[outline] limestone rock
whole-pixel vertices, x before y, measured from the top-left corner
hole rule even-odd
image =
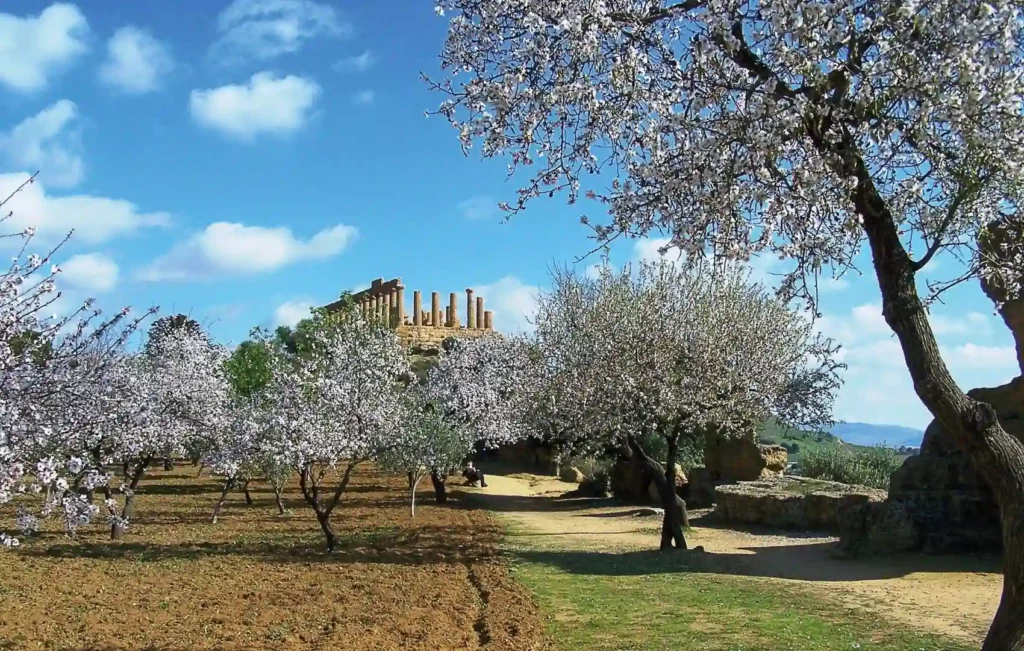
[[[752,436],[726,437],[715,434],[707,434],[704,454],[705,466],[711,474],[712,480],[725,481],[751,481],[782,475],[788,462],[788,453],[785,448],[779,445],[759,445]]]
[[[584,480],[584,474],[577,467],[567,466],[560,469],[559,479],[564,482],[581,484]]]
[[[660,504],[661,500],[654,483],[647,478],[640,465],[636,463],[630,458],[619,458],[612,467],[610,473],[611,494],[624,500],[634,502],[643,502],[653,499],[655,504]],[[675,486],[677,495],[685,494],[687,487],[687,477],[680,465],[676,463],[676,471]],[[665,465],[659,464],[663,470]]]
[[[793,477],[717,486],[715,513],[725,521],[804,530],[838,531],[840,527],[840,512],[857,506],[874,502],[882,502],[885,498],[885,492],[878,489]]]
[[[686,500],[687,504],[690,508],[707,508],[713,505],[716,497],[715,490],[716,486],[726,483],[712,479],[710,471],[704,467],[698,467],[690,469],[688,488]]]

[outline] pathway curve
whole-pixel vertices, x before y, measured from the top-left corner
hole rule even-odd
[[[836,538],[792,533],[741,531],[714,526],[698,516],[688,537],[689,546],[701,545],[725,573],[741,574],[773,581],[793,581],[822,590],[851,606],[871,609],[894,621],[925,631],[951,636],[972,643],[980,643],[998,604],[1002,583],[992,560],[966,557],[928,557],[916,555],[864,560],[841,560],[831,557]],[[474,493],[488,508],[513,525],[514,536],[531,536],[531,546],[612,552],[656,548],[660,529],[660,517],[639,515],[645,511],[636,507],[609,505],[610,500],[567,499],[559,496],[575,486],[550,478],[526,475],[487,475],[488,488],[463,490]]]

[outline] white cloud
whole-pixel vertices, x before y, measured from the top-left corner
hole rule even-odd
[[[118,265],[106,255],[97,253],[75,255],[59,265],[62,271],[58,279],[77,289],[88,291],[103,292],[111,290],[116,284],[119,273]]]
[[[107,57],[99,69],[99,77],[102,82],[122,92],[129,94],[141,94],[153,91],[158,89],[162,78],[174,68],[174,62],[168,46],[156,39],[145,31],[133,26],[126,26],[117,30],[107,43]]]
[[[340,254],[357,236],[357,228],[341,224],[319,232],[307,240],[297,239],[288,227],[271,228],[259,226],[247,226],[239,223],[217,222],[178,246],[140,271],[139,278],[146,281],[189,280],[228,275],[252,275],[271,272],[302,260],[324,260]]]
[[[273,319],[274,327],[283,326],[293,327],[301,320],[309,317],[314,304],[307,300],[299,300],[295,301],[288,301],[280,305],[275,309]]]
[[[44,242],[52,242],[66,235],[70,230],[74,228],[73,242],[88,244],[102,243],[119,236],[130,235],[144,228],[168,226],[171,220],[169,214],[161,212],[147,213],[141,212],[136,205],[128,201],[87,195],[47,196],[44,184],[38,181],[25,187],[13,197],[3,209],[12,211],[13,215],[5,224],[12,230],[20,230],[33,225],[37,230],[37,237]],[[0,174],[0,195],[7,197],[28,178],[28,174]]]
[[[485,298],[485,311],[491,311],[495,330],[510,334],[521,331],[532,331],[534,327],[533,320],[537,312],[537,296],[540,291],[538,287],[523,284],[516,276],[505,276],[495,282],[473,288],[476,295]]]
[[[312,108],[321,94],[321,87],[311,79],[292,75],[281,77],[265,71],[254,74],[246,84],[229,84],[217,88],[192,90],[190,98],[190,109],[192,116],[199,124],[240,140],[248,141],[260,134],[289,134],[303,127],[309,118]]]
[[[374,66],[378,60],[377,56],[367,49],[362,54],[344,58],[334,63],[332,67],[336,70],[344,72],[364,72]]]
[[[493,219],[499,215],[498,201],[489,195],[482,195],[480,196],[472,197],[458,204],[458,209],[464,218],[473,221],[480,221]]]
[[[268,60],[300,50],[304,42],[319,36],[343,36],[351,33],[351,26],[343,22],[334,7],[309,0],[235,0],[218,15],[218,31],[220,36],[211,48],[210,56],[224,63],[232,63],[249,58],[260,60]]]
[[[929,320],[936,335],[965,334],[987,334],[992,331],[991,322],[987,316],[981,313],[972,311],[965,314],[963,318],[951,317],[938,313],[932,312],[929,316]]]
[[[37,16],[18,17],[11,14],[0,13],[0,59],[4,62],[0,69],[0,84],[18,92],[30,92],[39,90],[47,86],[51,78],[68,67],[70,63],[89,49],[86,42],[89,30],[86,19],[76,6],[70,3],[58,2],[49,6]]]
[[[967,343],[962,345],[953,347],[941,347],[942,355],[951,368],[972,369],[982,369],[996,373],[1015,375],[1019,372],[1015,348],[1011,346],[989,346]]]
[[[0,134],[0,151],[5,159],[12,167],[40,172],[40,178],[55,187],[72,187],[80,183],[84,176],[80,131],[77,127],[78,111],[76,103],[62,99],[19,123],[8,133]]]
[[[375,99],[375,92],[372,90],[363,90],[354,94],[353,99],[354,103],[361,105],[369,105],[373,103]]]

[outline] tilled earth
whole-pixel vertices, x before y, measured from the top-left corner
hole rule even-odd
[[[74,541],[53,530],[25,540],[19,549],[0,553],[0,649],[460,649],[527,650],[545,648],[540,613],[530,594],[510,578],[497,553],[501,532],[485,512],[459,508],[458,503],[434,506],[430,490],[420,491],[415,519],[411,519],[403,478],[386,476],[366,467],[357,472],[333,518],[341,549],[329,555],[312,512],[299,497],[296,485],[288,488],[290,514],[278,516],[269,486],[255,483],[250,488],[256,503],[248,506],[240,493],[232,493],[217,525],[209,521],[221,484],[213,477],[196,478],[196,468],[181,464],[171,471],[153,469],[140,485],[135,518],[123,541],[113,542],[102,524],[85,526]],[[0,520],[0,530],[12,526],[7,518]]]

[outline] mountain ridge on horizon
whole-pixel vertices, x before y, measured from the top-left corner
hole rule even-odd
[[[898,425],[877,424],[858,422],[836,423],[828,432],[847,443],[864,446],[871,446],[883,443],[889,447],[920,447],[924,433],[922,430]]]

